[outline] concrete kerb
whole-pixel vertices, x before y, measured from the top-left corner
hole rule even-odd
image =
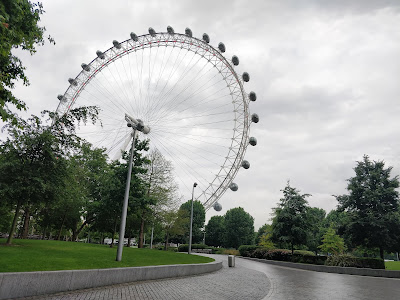
[[[346,267],[342,267],[319,265],[305,264],[270,260],[254,258],[238,256],[238,257],[255,261],[263,263],[270,264],[287,267],[300,269],[321,272],[334,273],[354,275],[367,276],[379,277],[396,278],[400,278],[400,271],[390,270],[376,269],[362,268]]]
[[[49,271],[31,272],[0,273],[0,299],[4,299],[42,295],[68,291],[89,288],[139,281],[161,279],[166,278],[187,276],[213,272],[222,269],[222,261],[217,260],[213,262],[202,264],[193,264],[171,265],[138,267],[103,269],[81,270]]]

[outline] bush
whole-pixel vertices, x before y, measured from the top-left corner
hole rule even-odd
[[[296,254],[308,256],[316,256],[314,252],[306,250],[294,250],[294,254]]]
[[[324,265],[327,258],[326,256],[307,255],[297,254],[296,253],[291,257],[291,261],[297,263],[313,264],[320,265]]]
[[[284,249],[272,249],[274,250],[270,250],[265,254],[265,258],[269,260],[287,261],[291,261],[291,251]]]
[[[222,252],[222,254],[230,255],[234,255],[236,256],[240,255],[239,251],[235,249],[224,249]]]
[[[251,257],[262,259],[266,259],[266,255],[270,250],[266,248],[256,248],[252,253]]]
[[[382,259],[372,258],[360,258],[349,255],[333,255],[328,257],[325,264],[328,266],[353,267],[360,268],[385,269],[384,261]]]
[[[255,245],[241,245],[238,250],[239,250],[240,255],[246,257],[252,257],[253,252],[259,247]]]

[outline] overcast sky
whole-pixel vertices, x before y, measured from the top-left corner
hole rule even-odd
[[[302,192],[312,194],[308,199],[311,206],[323,208],[328,212],[338,205],[333,195],[346,193],[346,180],[353,175],[353,167],[366,153],[374,160],[384,160],[388,166],[393,166],[392,175],[400,174],[399,103],[400,87],[400,2],[396,0],[324,1],[320,0],[254,1],[152,1],[123,1],[42,0],[46,14],[42,18],[42,24],[56,41],[56,46],[48,45],[40,47],[34,56],[22,55],[31,84],[28,88],[17,85],[15,93],[28,103],[29,113],[37,114],[44,109],[55,110],[58,104],[57,96],[68,88],[67,78],[76,76],[80,69],[80,64],[94,59],[96,50],[109,48],[113,39],[121,41],[129,38],[129,33],[146,34],[149,27],[165,32],[168,25],[183,33],[188,26],[199,39],[204,32],[208,33],[214,47],[222,40],[230,51],[239,56],[241,69],[250,73],[251,79],[245,86],[246,91],[255,90],[259,99],[250,105],[250,110],[260,115],[260,123],[251,125],[251,135],[258,139],[257,147],[248,147],[246,158],[252,164],[249,170],[241,170],[234,181],[240,186],[237,192],[227,191],[220,201],[223,207],[222,214],[231,208],[241,206],[254,217],[256,229],[270,220],[271,208],[276,207],[287,181]],[[211,211],[207,213],[207,220],[217,212]]]

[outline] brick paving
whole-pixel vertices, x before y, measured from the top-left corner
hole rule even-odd
[[[268,294],[270,287],[270,282],[264,273],[239,266],[232,268],[227,267],[227,258],[225,257],[223,263],[223,268],[216,272],[201,275],[178,278],[137,282],[82,290],[55,294],[51,295],[20,298],[21,299],[72,300],[111,299],[160,299],[167,300],[178,299],[185,300],[228,299],[262,299]]]

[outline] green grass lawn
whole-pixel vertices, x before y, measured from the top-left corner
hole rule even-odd
[[[400,270],[400,261],[385,261],[385,269],[388,270]]]
[[[199,256],[173,252],[147,249],[137,249],[124,247],[122,261],[115,262],[117,247],[111,248],[109,246],[103,245],[57,241],[27,240],[14,239],[13,246],[5,246],[5,239],[0,239],[0,272],[48,271],[55,270],[90,269],[144,266],[178,264],[184,264],[205,263],[215,261],[210,258]]]

